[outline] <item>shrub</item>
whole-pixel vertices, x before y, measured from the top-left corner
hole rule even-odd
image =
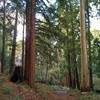
[[[0,79],[0,84],[1,84],[5,81],[3,79]]]
[[[13,88],[9,86],[6,86],[5,88],[4,86],[2,90],[4,94],[11,94],[13,92]]]
[[[21,100],[21,96],[17,95],[15,98],[15,100]]]

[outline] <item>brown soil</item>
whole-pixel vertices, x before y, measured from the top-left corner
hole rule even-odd
[[[28,87],[25,87],[21,85],[17,85],[9,81],[6,76],[0,74],[0,80],[4,80],[2,81],[4,82],[0,83],[0,100],[21,100],[19,99],[15,99],[18,97],[22,98],[20,99],[22,100],[43,100],[41,96],[32,89]],[[9,94],[7,94],[3,93],[3,88],[7,88],[5,87],[11,87],[12,89],[11,93]]]
[[[28,88],[22,86],[24,85],[19,86],[21,85],[17,85],[11,82],[7,79],[5,78],[6,77],[1,75],[0,78],[0,80],[4,80],[4,82],[2,83],[0,83],[0,100],[18,100],[16,99],[14,98],[19,97],[22,99],[20,100],[44,100],[46,99],[44,99],[37,93],[32,89],[28,87]],[[47,99],[46,100],[78,100],[80,96],[80,93],[76,92],[72,92],[68,93],[69,92],[65,93],[67,92],[60,90],[62,91],[58,90],[60,91],[51,91],[47,93]],[[5,87],[12,87],[13,89],[13,91],[9,94],[4,94],[2,91],[2,89]],[[19,100],[21,99],[17,99]]]
[[[53,93],[48,93],[48,100],[79,100],[80,95],[81,94],[77,92],[76,94],[76,92],[71,94],[66,93],[63,91],[57,91]]]

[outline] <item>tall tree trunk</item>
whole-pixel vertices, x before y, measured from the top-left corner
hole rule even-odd
[[[11,59],[11,63],[10,72],[12,75],[15,67],[15,62],[16,48],[16,41],[17,33],[17,29],[18,15],[18,4],[16,4],[16,10],[15,23],[14,31],[13,40],[12,46]]]
[[[25,44],[24,39],[25,31],[24,33],[25,27],[25,18],[23,16],[23,30],[22,43],[22,72],[21,70],[22,74],[22,80],[24,76],[25,63]],[[24,16],[25,16],[25,15],[24,14]]]
[[[88,41],[88,45],[89,49],[88,47],[89,60],[89,64],[90,76],[90,86],[93,91],[93,79],[92,72],[92,68],[91,55],[91,40],[90,35],[91,37],[90,26],[90,20],[89,16],[90,18],[89,7],[89,0],[86,0],[86,19],[87,31]]]
[[[81,91],[84,91],[82,92],[86,91],[90,91],[90,82],[89,73],[88,62],[87,47],[86,31],[85,28],[85,1],[84,0],[80,0],[80,21],[81,35]]]
[[[1,72],[3,73],[4,72],[4,68],[5,56],[5,37],[6,33],[5,26],[5,17],[6,19],[5,10],[5,0],[3,2],[4,7],[3,10],[3,15],[4,13],[3,18],[3,35],[2,48],[2,52],[1,65]]]
[[[27,0],[26,5],[26,43],[25,58],[25,79],[30,86],[33,87],[34,86],[35,76],[35,0]]]

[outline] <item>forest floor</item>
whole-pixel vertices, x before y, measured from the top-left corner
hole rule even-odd
[[[1,75],[0,73],[0,100],[100,100],[100,95],[95,94],[93,93],[94,94],[89,94],[81,95],[81,92],[77,90],[71,90],[65,87],[53,86],[51,86],[43,84],[37,83],[36,85],[36,89],[34,90],[27,85],[28,84],[23,83],[17,84],[17,83],[15,84],[9,81],[9,78],[4,75]]]
[[[37,87],[37,92],[41,94],[39,95],[43,95],[41,96],[44,97],[45,100],[79,100],[80,95],[81,95],[79,91],[75,90],[69,90],[69,89],[65,87],[60,87],[62,86],[58,87],[60,86],[49,86],[44,84],[40,84],[38,83],[37,85],[38,89]]]
[[[17,84],[16,82],[16,84],[9,81],[8,77],[4,76],[6,75],[1,75],[0,73],[0,100],[43,100],[41,96],[32,89],[26,84],[25,83]]]
[[[38,83],[36,87],[37,87],[37,91],[43,98],[44,96],[44,100],[100,100],[100,93],[98,93],[94,91],[92,91],[88,93],[82,93],[78,90],[74,89],[75,90],[71,89],[70,89],[66,87],[58,86],[54,85],[56,86],[51,86],[43,84]]]
[[[77,92],[76,94],[76,92],[68,94],[64,92],[66,91],[61,91],[63,90],[59,91],[55,91],[54,93],[49,93],[48,96],[48,100],[79,100],[80,95],[81,94]]]

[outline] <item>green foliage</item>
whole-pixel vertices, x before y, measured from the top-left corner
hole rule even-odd
[[[59,80],[63,80],[65,78],[65,74],[68,70],[68,67],[70,67],[72,72],[74,72],[75,66],[77,66],[79,77],[80,80],[81,73],[80,68],[81,64],[81,60],[80,39],[80,34],[79,11],[79,1],[77,0],[57,0],[55,4],[50,4],[50,6],[49,6],[43,2],[45,1],[38,0],[40,1],[37,0],[36,5],[37,3],[36,8],[37,8],[36,13],[40,12],[40,16],[44,17],[43,18],[43,19],[36,17],[36,57],[37,55],[36,62],[36,80],[43,80],[45,81],[46,74],[46,70],[48,70],[47,81],[50,83],[56,84],[59,83]],[[90,49],[91,55],[91,61],[92,63],[93,73],[97,74],[99,78],[100,74],[99,75],[100,70],[99,65],[100,65],[99,61],[100,57],[98,56],[100,51],[99,50],[100,46],[98,45],[99,43],[99,36],[97,37],[98,39],[95,39],[95,37],[99,32],[97,31],[98,33],[94,35],[93,35],[92,31],[90,34],[88,33],[90,37],[91,47],[91,51]],[[57,50],[58,48],[60,52],[61,51],[63,51],[59,53],[61,53],[60,60],[58,60],[57,55],[58,57]],[[92,7],[90,4],[89,10],[90,10],[90,16],[91,14],[92,16],[92,8],[91,11],[90,8]],[[89,3],[93,2],[94,4],[95,0],[91,1],[89,1]],[[50,61],[49,65],[48,62],[48,61]],[[49,66],[48,68],[46,67]],[[68,57],[69,55],[69,59]]]
[[[22,100],[21,97],[22,96],[17,95],[15,98],[15,100]]]
[[[6,86],[2,88],[2,92],[5,94],[11,94],[13,92],[13,88],[9,86]]]
[[[57,91],[62,90],[63,91],[68,92],[69,88],[65,86],[64,88],[64,86],[56,85],[49,85],[49,86],[53,91]]]
[[[30,86],[27,84],[23,82],[22,83],[18,84],[20,83],[16,84],[18,87],[30,89]]]
[[[80,32],[79,27],[80,29],[79,18],[79,1],[77,0],[56,0],[56,4],[45,3],[45,0],[36,0],[36,33],[35,37],[36,51],[36,80],[39,81],[43,80],[44,81],[48,81],[48,83],[57,84],[59,83],[59,81],[64,79],[66,71],[68,71],[68,67],[70,67],[72,72],[74,72],[75,66],[77,66],[79,74],[79,76],[81,76],[80,65],[80,55],[81,57],[80,48]],[[5,60],[5,69],[8,70],[10,65],[11,57],[12,40],[14,28],[14,23],[13,23],[15,19],[14,16],[12,16],[15,11],[17,5],[18,7],[18,14],[19,12],[18,24],[21,23],[19,19],[24,19],[23,14],[25,18],[25,0],[6,0],[6,35]],[[99,69],[100,63],[100,36],[98,35],[96,34],[100,34],[100,31],[96,30],[94,31],[95,35],[91,35],[93,34],[92,31],[90,35],[91,49],[91,59],[93,71],[100,79],[100,67]],[[0,16],[0,55],[1,57],[2,47],[2,30],[3,19],[2,21],[3,16]],[[22,42],[17,42],[19,43],[17,49],[16,48],[16,53],[21,53],[21,49]],[[90,8],[93,6],[98,6],[98,1],[100,0],[90,0],[89,3],[94,4]],[[0,9],[0,14],[3,15],[3,7],[1,4]],[[90,15],[92,14],[92,10],[90,10]],[[38,13],[40,15],[37,17]],[[67,57],[70,56],[69,58]],[[73,61],[75,60],[76,62]]]
[[[97,93],[93,93],[89,95],[88,94],[86,95],[81,96],[80,99],[81,100],[99,100],[100,99],[100,95],[96,94]]]
[[[100,90],[100,78],[96,77],[98,76],[96,74],[93,78],[94,88],[94,90]]]
[[[48,85],[44,84],[37,83],[36,86],[36,91],[45,99],[43,100],[47,100],[48,94],[48,93],[52,92],[52,90]]]
[[[2,79],[0,79],[0,84],[3,84],[4,82],[4,80]]]

